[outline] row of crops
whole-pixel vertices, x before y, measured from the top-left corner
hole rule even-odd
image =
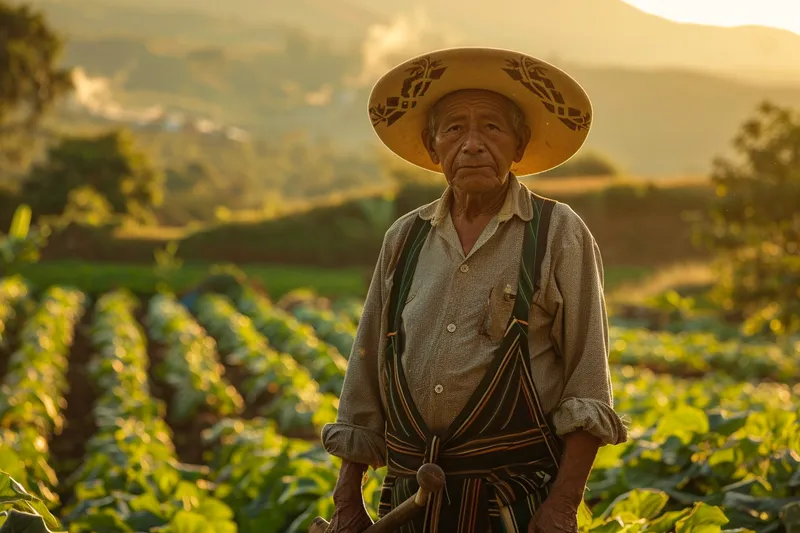
[[[299,294],[280,303],[247,288],[233,297],[206,293],[187,307],[172,294],[157,294],[143,302],[125,292],[109,292],[92,301],[82,293],[65,287],[52,287],[35,296],[20,279],[0,279],[0,333],[7,356],[0,370],[0,509],[9,512],[0,519],[23,531],[118,532],[305,532],[314,515],[330,516],[338,462],[323,451],[317,437],[322,424],[333,420],[359,314],[358,302],[328,302]],[[709,333],[671,334],[612,327],[611,340],[616,408],[630,417],[631,441],[600,450],[581,514],[582,530],[606,533],[716,531],[744,528],[763,533],[787,533],[800,526],[800,395],[797,344],[778,346],[742,340],[722,342]],[[91,422],[77,466],[49,451],[62,434],[69,400],[84,392],[91,395]],[[67,379],[77,347],[76,336],[83,336],[82,349],[89,349],[85,391]],[[372,472],[364,494],[374,517],[383,471]],[[198,448],[197,460],[185,460],[185,441]]]

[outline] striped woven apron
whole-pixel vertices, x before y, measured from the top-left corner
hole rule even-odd
[[[413,521],[397,531],[404,533],[471,533],[527,531],[528,522],[547,494],[547,490],[556,475],[561,454],[561,443],[543,413],[531,373],[528,343],[528,318],[534,292],[537,286],[553,202],[531,193],[534,215],[525,228],[516,300],[504,336],[482,380],[461,412],[441,436],[428,430],[412,399],[401,361],[403,350],[400,320],[421,249],[431,229],[430,223],[420,218],[415,221],[407,237],[394,273],[389,312],[389,330],[381,383],[388,402],[386,433],[388,471],[382,489],[379,510],[380,518],[417,491],[416,471],[424,463],[436,463],[446,473],[446,488],[429,500],[425,510]]]

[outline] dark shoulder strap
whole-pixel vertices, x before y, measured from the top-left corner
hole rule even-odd
[[[540,284],[541,266],[547,247],[547,236],[549,229],[551,216],[555,201],[541,197],[531,192],[531,197],[533,216],[526,226],[523,240],[520,267],[520,276],[518,288],[519,295],[515,309],[519,319],[526,320],[527,314],[533,301],[533,297]]]
[[[534,209],[538,203],[539,207],[540,205],[535,254],[532,259],[533,263],[532,269],[534,290],[538,289],[540,284],[541,270],[541,266],[548,244],[548,236],[552,212],[556,202],[550,199],[541,197],[534,195]]]
[[[388,314],[388,323],[389,335],[394,335],[397,331],[402,310],[402,306],[408,295],[421,248],[431,228],[429,221],[417,216],[407,235],[393,275],[393,282],[391,290]]]

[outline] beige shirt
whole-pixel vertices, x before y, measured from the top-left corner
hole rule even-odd
[[[344,381],[336,423],[326,425],[322,432],[323,445],[330,454],[377,468],[385,465],[386,451],[384,440],[386,400],[378,380],[386,340],[389,297],[394,269],[406,235],[417,214],[434,225],[423,246],[403,314],[405,345],[402,362],[412,397],[430,431],[442,433],[463,408],[491,362],[513,309],[513,300],[502,297],[508,286],[516,293],[525,223],[533,217],[528,189],[512,175],[508,195],[500,212],[489,223],[466,257],[450,216],[451,189],[447,189],[441,198],[401,217],[387,231],[368,292]],[[627,429],[614,410],[608,362],[608,327],[603,288],[603,268],[598,246],[585,224],[569,206],[558,202],[553,210],[541,272],[540,289],[536,292],[529,316],[529,344],[533,379],[545,413],[550,413],[559,436],[581,428],[599,437],[603,444],[617,444],[627,440]]]

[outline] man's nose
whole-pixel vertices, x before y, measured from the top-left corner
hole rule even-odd
[[[471,154],[480,153],[486,149],[479,131],[476,127],[472,126],[465,132],[465,136],[462,148],[462,152]]]

